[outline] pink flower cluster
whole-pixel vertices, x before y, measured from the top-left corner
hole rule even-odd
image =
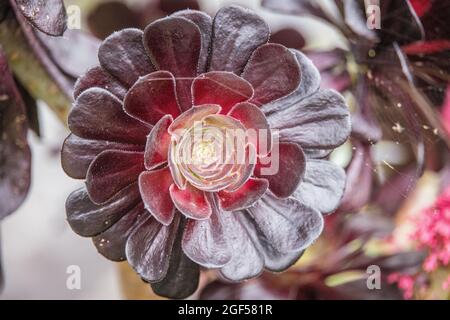
[[[450,188],[447,188],[440,196],[432,207],[427,209],[420,215],[416,224],[416,229],[412,237],[418,242],[419,248],[426,249],[429,253],[423,264],[423,269],[427,272],[431,272],[440,267],[448,266],[450,262]]]
[[[412,235],[412,239],[417,242],[418,249],[422,249],[427,251],[427,256],[424,261],[422,267],[425,274],[430,273],[440,268],[449,266],[450,262],[450,186],[440,195],[433,206],[422,211],[415,221],[415,229]],[[389,282],[393,283],[397,283],[398,287],[403,290],[405,299],[410,299],[413,297],[414,289],[417,284],[418,275],[404,274],[398,273],[394,273],[389,276]],[[450,274],[442,284],[442,290],[450,290]]]
[[[388,276],[388,282],[391,283],[397,283],[397,285],[403,292],[403,297],[408,300],[413,298],[414,293],[414,289],[416,281],[416,276],[414,275],[405,274],[397,273],[393,273]]]

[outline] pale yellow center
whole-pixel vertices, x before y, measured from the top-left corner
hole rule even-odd
[[[193,146],[192,155],[192,159],[193,163],[198,164],[208,165],[212,163],[217,160],[217,154],[215,146],[213,142],[211,141],[203,141],[197,143]]]

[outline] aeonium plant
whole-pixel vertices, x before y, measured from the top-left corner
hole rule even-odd
[[[253,12],[238,6],[221,8],[213,19],[205,13],[191,10],[181,11],[151,23],[144,30],[124,29],[106,38],[99,48],[99,64],[77,80],[74,92],[75,102],[69,117],[70,134],[62,148],[62,166],[69,177],[85,179],[86,185],[69,196],[66,205],[68,221],[74,231],[82,236],[91,237],[98,251],[108,259],[128,262],[145,282],[149,282],[157,294],[173,298],[186,298],[197,289],[200,268],[216,269],[221,277],[231,281],[240,281],[259,276],[265,270],[280,272],[291,266],[323,231],[323,215],[335,210],[339,204],[346,183],[343,169],[323,158],[333,149],[345,142],[350,132],[350,119],[348,109],[341,95],[335,91],[319,89],[320,75],[312,63],[301,52],[268,42],[270,34],[267,24]]]

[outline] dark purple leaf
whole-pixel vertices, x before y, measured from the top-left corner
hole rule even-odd
[[[149,124],[156,124],[164,115],[172,115],[173,118],[177,118],[181,113],[176,94],[176,81],[174,77],[170,72],[164,71],[157,71],[140,78],[131,88],[126,95],[124,102],[124,110],[132,117]]]
[[[15,211],[23,202],[29,190],[31,175],[31,153],[28,145],[27,136],[28,127],[25,104],[15,83],[7,62],[6,57],[0,49],[0,197],[3,199],[0,202],[0,220]]]
[[[168,17],[155,21],[146,27],[144,33],[144,44],[155,67],[159,70],[164,70],[172,73],[177,81],[177,87],[178,99],[182,110],[188,110],[192,105],[192,100],[190,87],[193,79],[197,74],[200,55],[202,48],[201,32],[198,26],[193,22],[185,18],[179,17]]]
[[[321,78],[320,74],[318,70],[313,63],[309,58],[299,51],[293,50],[295,54],[297,61],[300,68],[300,83],[294,92],[283,98],[274,101],[264,105],[262,109],[267,116],[273,113],[275,113],[283,110],[298,103],[307,97],[318,91],[321,83]]]
[[[127,242],[126,247],[126,256],[128,261],[139,275],[147,281],[152,282],[162,281],[168,272],[170,259],[180,220],[180,215],[177,215],[170,226],[164,226],[151,217],[134,229]]]
[[[335,91],[325,89],[296,103],[285,105],[284,109],[280,109],[275,112],[266,115],[270,124],[272,129],[279,129],[280,141],[295,142],[306,148],[328,149],[337,147],[346,141],[350,133],[351,128],[349,111],[344,99],[340,94]]]
[[[168,155],[169,149],[171,142],[171,137],[168,132],[168,128],[172,122],[173,119],[171,115],[166,115],[161,118],[159,122],[157,122],[148,136],[145,148],[145,153],[144,158],[145,166],[147,170],[151,170],[162,165],[167,162]]]
[[[283,253],[276,249],[269,239],[265,236],[261,230],[257,228],[255,221],[245,210],[241,212],[234,212],[238,219],[245,228],[249,236],[252,240],[257,250],[263,255],[265,268],[274,272],[280,272],[285,270],[296,262],[300,258],[304,251],[302,250],[285,253]]]
[[[250,101],[258,105],[262,105],[286,96],[294,91],[299,85],[301,81],[301,70],[296,58],[295,54],[285,47],[278,44],[265,44],[254,51],[243,71],[242,77],[251,83],[254,89],[254,95]]]
[[[231,192],[224,190],[217,192],[218,199],[220,208],[226,211],[233,211],[245,209],[251,206],[262,197],[267,190],[269,185],[268,181],[265,179],[250,178],[240,187],[238,189]]]
[[[91,140],[80,138],[73,134],[70,134],[63,143],[61,154],[61,160],[62,166],[67,175],[76,179],[85,179],[89,166],[96,157],[97,155],[106,150],[140,151],[145,151],[142,145],[129,144],[117,142],[113,142],[101,140]]]
[[[66,202],[66,207],[67,219],[73,231],[82,236],[91,237],[96,235],[108,229],[123,216],[132,210],[140,202],[140,196],[138,187],[135,183],[124,188],[111,199],[105,203],[98,205],[92,202],[85,188],[78,189],[70,194]]]
[[[373,164],[371,159],[370,146],[362,144],[354,139],[353,144],[353,155],[350,163],[346,170],[347,178],[345,190],[343,199],[339,208],[341,211],[356,212],[368,202],[371,196],[373,182],[372,177]]]
[[[211,44],[212,32],[212,20],[210,16],[205,13],[199,11],[189,10],[183,10],[185,11],[180,11],[173,14],[174,17],[182,17],[192,21],[196,24],[199,29],[201,33],[201,41],[202,43],[198,65],[198,72],[199,74],[203,73],[207,71],[207,66],[209,54],[209,49]],[[177,1],[171,1],[174,2],[179,2]],[[162,2],[165,3],[166,1]]]
[[[344,192],[346,178],[344,170],[333,163],[329,161],[319,160],[308,160],[306,163],[305,174],[302,181],[292,196],[307,206],[308,206],[316,209],[323,213],[331,213],[338,207]]]
[[[52,36],[61,36],[67,28],[67,17],[63,0],[48,0],[44,1],[40,0],[10,0],[12,4],[15,2],[18,9],[32,25],[41,31]]]
[[[240,75],[244,67],[255,49],[268,41],[270,32],[267,23],[253,12],[240,6],[233,5],[222,8],[218,11],[213,22],[213,33],[210,64],[209,71],[229,71]]]
[[[98,88],[90,88],[82,93],[76,100],[68,118],[68,126],[73,133],[82,138],[99,140],[114,141],[135,144],[145,144],[147,134],[152,130],[150,126],[127,115],[122,108],[122,102],[108,91]]]
[[[305,40],[301,33],[294,29],[290,28],[286,28],[278,31],[274,33],[270,36],[270,42],[273,43],[277,43],[289,48],[301,50],[305,45]]]
[[[144,153],[140,152],[113,150],[106,150],[98,155],[89,167],[86,177],[86,186],[91,200],[99,204],[107,201],[118,192],[138,179],[139,174],[145,170],[144,163]]]
[[[283,253],[296,252],[300,251],[308,247],[321,234],[323,227],[323,219],[321,213],[302,204],[294,198],[279,199],[268,193],[258,202],[252,207],[247,210],[254,220],[257,227],[275,249]]]
[[[292,195],[299,185],[305,171],[306,159],[301,147],[295,143],[281,143],[274,146],[270,155],[261,158],[255,169],[255,176],[266,179],[269,183],[269,188],[278,198],[286,198]]]
[[[193,103],[197,106],[205,104],[216,104],[222,107],[221,114],[227,114],[234,105],[241,102],[247,101],[252,98],[254,92],[250,83],[234,74],[229,72],[213,71],[201,75],[195,79],[192,85]]]
[[[172,222],[176,213],[175,207],[170,195],[169,190],[170,186],[174,183],[168,166],[157,170],[142,172],[139,178],[139,185],[145,207],[152,215],[156,220],[165,225],[170,225]]]
[[[170,188],[170,195],[173,202],[177,209],[184,215],[188,218],[198,220],[203,220],[207,219],[211,216],[212,212],[210,201],[208,201],[207,196],[205,192],[201,190],[196,188],[190,184],[186,185],[185,189],[180,189],[173,183]]]
[[[173,247],[169,263],[169,268],[165,277],[161,281],[151,284],[152,289],[156,294],[173,299],[182,299],[186,298],[194,293],[198,286],[200,273],[199,266],[187,257],[182,250],[181,241],[183,232],[184,224],[185,223],[181,222]]]
[[[231,239],[230,244],[232,252],[232,258],[227,264],[220,269],[221,276],[231,281],[241,281],[256,277],[263,271],[264,265],[264,258],[262,254],[254,244],[251,238],[244,227],[236,217],[237,212],[221,212],[223,224],[224,224],[227,234]]]
[[[97,66],[92,68],[79,78],[75,84],[74,89],[74,98],[77,99],[80,94],[89,89],[94,87],[104,89],[110,92],[114,95],[121,100],[123,100],[127,92],[127,90],[117,79],[112,76],[101,67]]]
[[[154,71],[154,67],[152,65],[148,56],[145,51],[142,40],[143,32],[137,29],[124,29],[114,33],[104,40],[99,49],[98,56],[101,66],[112,75],[121,81],[125,86],[130,87],[137,81],[139,77],[144,76]]]
[[[136,227],[146,220],[149,216],[148,212],[144,208],[142,203],[139,204],[123,216],[108,229],[105,231],[92,238],[93,242],[99,253],[108,259],[114,261],[122,261],[126,260],[126,254],[125,249],[127,240]]]
[[[225,265],[232,259],[232,249],[227,237],[226,230],[221,213],[214,201],[212,201],[213,212],[209,219],[205,220],[194,220],[188,219],[184,232],[182,242],[182,247],[185,254],[193,261],[207,268],[217,268]]]

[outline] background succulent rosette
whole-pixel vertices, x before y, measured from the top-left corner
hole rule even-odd
[[[143,30],[126,28],[107,37],[100,46],[98,56],[100,63],[78,79],[74,92],[75,102],[69,117],[69,127],[72,132],[65,141],[62,152],[62,166],[70,177],[86,180],[86,186],[71,193],[66,204],[68,221],[74,231],[83,236],[91,237],[100,254],[114,261],[126,260],[145,281],[150,282],[155,293],[172,298],[185,298],[197,289],[200,268],[217,269],[221,277],[230,281],[240,281],[258,276],[263,270],[282,271],[292,265],[323,231],[323,214],[332,213],[340,203],[345,183],[344,170],[325,159],[332,150],[346,141],[350,132],[350,119],[348,109],[342,96],[333,90],[319,90],[320,76],[314,65],[301,52],[268,42],[270,33],[267,24],[252,11],[236,6],[221,8],[213,19],[201,11],[185,10],[154,22]],[[210,167],[196,167],[180,161],[180,151],[196,150],[196,144],[183,145],[183,135],[177,135],[178,129],[188,132],[197,123],[221,130],[225,128],[264,130],[269,133],[267,152],[259,148],[259,139],[245,139],[244,162],[228,165],[209,163]],[[280,169],[274,174],[264,175],[265,160],[276,151]]]

